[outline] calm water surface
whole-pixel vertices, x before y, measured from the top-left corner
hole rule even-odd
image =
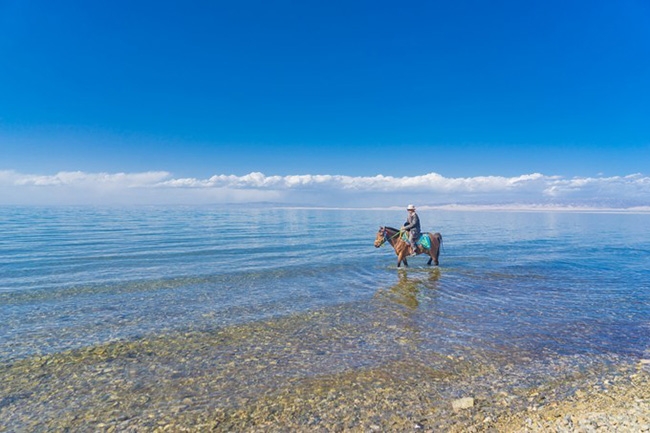
[[[371,316],[387,323],[396,319],[417,334],[420,348],[450,355],[475,350],[543,355],[600,354],[642,355],[650,340],[650,215],[641,214],[420,211],[424,231],[440,231],[445,239],[439,268],[428,268],[424,257],[413,258],[407,271],[398,271],[391,247],[373,248],[374,235],[380,225],[399,226],[405,218],[405,211],[343,210],[176,208],[32,208],[4,207],[0,211],[0,362],[183,330],[210,330],[317,311],[345,311],[348,322]],[[359,342],[358,352],[362,358],[375,350]]]
[[[409,270],[398,270],[391,247],[374,248],[373,243],[379,225],[400,226],[406,215],[401,211],[201,208],[2,208],[0,215],[0,431],[241,431],[282,429],[286,431],[409,430],[416,424],[434,431],[446,431],[465,415],[450,412],[450,399],[476,395],[480,409],[494,418],[509,410],[526,411],[531,400],[547,404],[629,374],[619,368],[650,357],[650,214],[619,214],[420,211],[425,230],[442,232],[444,244],[439,267],[428,268],[425,257],[411,258]]]

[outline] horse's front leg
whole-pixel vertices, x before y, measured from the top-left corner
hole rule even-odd
[[[397,256],[397,267],[400,268],[401,264],[404,259],[403,255],[402,253],[398,253]]]

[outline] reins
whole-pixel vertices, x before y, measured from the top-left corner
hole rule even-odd
[[[389,238],[387,232],[389,231],[385,228],[384,227],[383,233],[384,239],[380,246],[380,247],[384,245],[386,242],[390,243],[390,239],[391,240],[399,235],[402,232],[398,231],[392,236],[390,237]]]

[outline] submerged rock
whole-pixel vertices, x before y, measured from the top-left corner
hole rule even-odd
[[[455,411],[472,408],[474,405],[474,398],[470,397],[467,397],[463,398],[457,399],[452,402],[452,407]]]

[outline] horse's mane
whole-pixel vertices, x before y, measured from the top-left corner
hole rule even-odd
[[[393,232],[398,232],[399,230],[395,228],[387,226],[386,225],[385,229],[395,231]]]

